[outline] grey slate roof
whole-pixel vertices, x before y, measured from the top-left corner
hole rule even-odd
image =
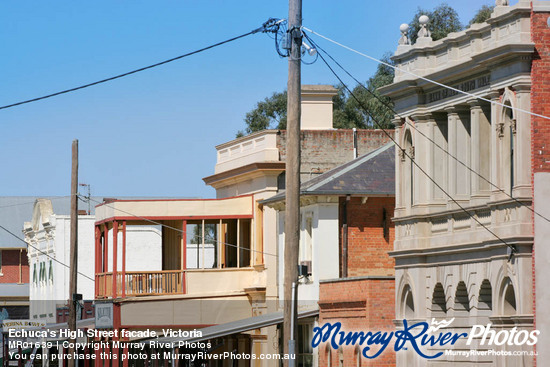
[[[379,148],[340,166],[334,168],[302,184],[300,190],[300,195],[370,195],[395,196],[395,151],[394,144],[391,142]],[[280,201],[285,199],[284,191],[272,197],[261,202],[266,203]]]

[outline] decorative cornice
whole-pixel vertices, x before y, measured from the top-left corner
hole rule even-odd
[[[248,175],[255,172],[267,173],[276,174],[283,172],[285,169],[285,162],[261,162],[257,163],[253,163],[240,167],[202,178],[205,184],[214,186],[216,184],[229,179],[235,179],[242,176]]]

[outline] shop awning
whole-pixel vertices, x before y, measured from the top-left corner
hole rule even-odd
[[[141,342],[146,344],[151,343],[155,344],[159,343],[176,345],[180,342],[186,342],[193,343],[230,335],[279,324],[283,322],[283,312],[276,312],[258,316],[239,320],[227,323],[212,326],[200,329],[202,335],[199,337],[162,337],[151,340],[144,340]],[[302,319],[310,317],[317,316],[319,312],[318,310],[302,311],[298,313],[298,319]]]

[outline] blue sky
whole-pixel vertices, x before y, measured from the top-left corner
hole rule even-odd
[[[70,157],[72,139],[80,139],[80,181],[91,184],[93,196],[128,196],[215,197],[214,190],[203,183],[202,178],[213,174],[216,157],[214,146],[233,139],[237,131],[244,128],[243,116],[260,100],[286,87],[287,61],[278,57],[274,48],[274,41],[265,34],[257,34],[206,52],[115,81],[57,97],[0,111],[0,195],[68,195],[70,185]],[[252,30],[270,17],[287,18],[288,1],[17,1],[0,1],[0,44],[2,48],[0,105],[5,105],[91,82],[164,60]],[[345,1],[303,0],[303,25],[375,57],[395,49],[399,35],[399,24],[410,21],[418,7],[431,9],[442,2],[425,0]],[[366,80],[376,69],[375,63],[317,39],[320,44],[361,80]],[[302,83],[307,84],[334,84],[338,82],[319,60],[315,65],[302,67]],[[451,4],[458,12],[463,23],[467,22],[482,5],[495,3],[490,0],[465,0]]]

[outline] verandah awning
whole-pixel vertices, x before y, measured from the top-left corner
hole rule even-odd
[[[180,342],[186,342],[193,343],[230,335],[279,324],[283,322],[283,312],[276,312],[258,316],[252,317],[235,321],[199,329],[202,334],[200,337],[163,337],[141,341],[141,343],[154,345],[159,343],[176,345]],[[310,317],[317,316],[319,312],[318,310],[302,311],[298,313],[298,319],[302,319]]]

